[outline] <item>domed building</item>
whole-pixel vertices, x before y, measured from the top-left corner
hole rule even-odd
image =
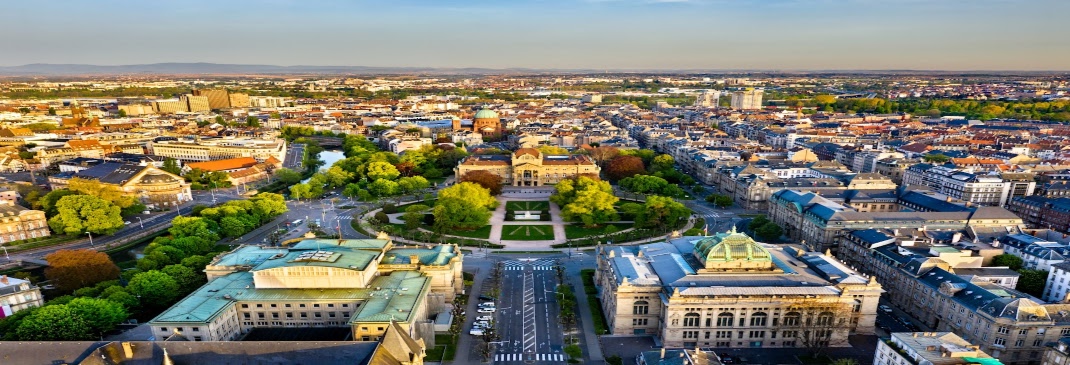
[[[613,335],[654,335],[668,348],[718,347],[722,348],[806,348],[808,343],[831,347],[848,346],[848,335],[873,333],[878,303],[883,287],[872,278],[864,276],[830,256],[789,245],[773,245],[757,242],[746,234],[733,230],[709,236],[682,237],[663,242],[634,246],[602,245],[597,250],[597,267],[595,279],[603,294],[600,301]]]
[[[489,109],[483,108],[476,112],[471,122],[461,120],[455,117],[452,121],[452,127],[454,131],[465,130],[469,129],[475,133],[479,133],[485,137],[495,139],[501,136],[503,129],[501,119],[497,113]]]
[[[62,172],[48,177],[52,190],[67,188],[72,179],[94,180],[104,185],[114,186],[122,191],[124,195],[137,197],[141,203],[151,208],[172,208],[192,199],[190,185],[181,177],[150,165],[141,165],[129,163],[107,162],[75,172]]]

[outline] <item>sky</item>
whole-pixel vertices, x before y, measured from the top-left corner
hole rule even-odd
[[[623,70],[1070,70],[1070,30],[1064,21],[1070,13],[1070,0],[481,0],[461,1],[439,0],[184,0],[180,1],[70,0],[6,1],[0,15],[0,66],[42,63],[115,65],[172,62],[291,65],[517,68]]]

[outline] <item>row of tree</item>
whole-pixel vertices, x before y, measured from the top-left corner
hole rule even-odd
[[[125,226],[123,216],[131,216],[141,212],[147,208],[134,197],[130,196],[114,185],[104,184],[94,180],[72,178],[67,188],[54,190],[42,196],[29,197],[25,198],[31,206],[45,212],[49,226],[54,233],[77,236],[90,232],[94,234],[111,234]]]
[[[836,112],[855,113],[859,112],[884,114],[889,113],[909,113],[913,115],[936,117],[947,115],[964,116],[968,118],[985,120],[995,118],[1007,118],[1060,121],[1070,121],[1070,102],[1063,100],[1044,101],[1038,100],[1015,100],[1011,101],[932,98],[915,98],[901,99],[867,98],[839,99],[831,95],[817,95],[807,100],[801,99],[798,95],[786,98],[789,107],[802,106],[814,107],[825,112]]]

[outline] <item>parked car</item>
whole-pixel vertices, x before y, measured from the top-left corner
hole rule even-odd
[[[493,313],[497,310],[494,308],[481,308],[476,311],[479,313]]]
[[[494,299],[490,297],[485,295],[480,295],[479,298],[479,300],[490,301]]]
[[[476,317],[476,321],[488,321],[492,320],[492,316],[487,315],[485,316],[480,316]]]
[[[473,328],[469,333],[471,335],[477,336],[481,336],[485,334],[484,333],[482,329],[477,328]]]
[[[486,302],[479,304],[479,307],[494,307],[496,306],[494,302]]]
[[[490,328],[491,326],[491,324],[487,321],[479,321],[474,323],[475,328]]]
[[[893,312],[891,307],[887,305],[879,305],[879,308],[882,312],[889,313],[889,314]]]

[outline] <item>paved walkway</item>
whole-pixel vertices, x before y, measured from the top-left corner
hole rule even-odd
[[[552,221],[505,221],[507,201],[548,201],[548,197],[536,194],[530,197],[517,194],[506,196],[498,196],[499,205],[492,214],[489,223],[491,227],[489,238],[490,242],[501,244],[512,250],[542,250],[551,249],[550,245],[566,243],[565,227],[567,223],[562,220],[560,208],[554,203],[549,201],[549,209]],[[551,225],[554,231],[554,239],[533,241],[521,240],[501,240],[504,227],[517,225]]]
[[[593,266],[593,259],[589,257],[565,260],[566,277],[576,296],[583,337],[582,341],[586,351],[587,359],[584,363],[589,364],[600,364],[604,363],[604,357],[598,335],[595,332],[592,314],[587,300],[599,300],[594,297],[588,297],[585,293],[582,279],[580,272],[583,268]]]

